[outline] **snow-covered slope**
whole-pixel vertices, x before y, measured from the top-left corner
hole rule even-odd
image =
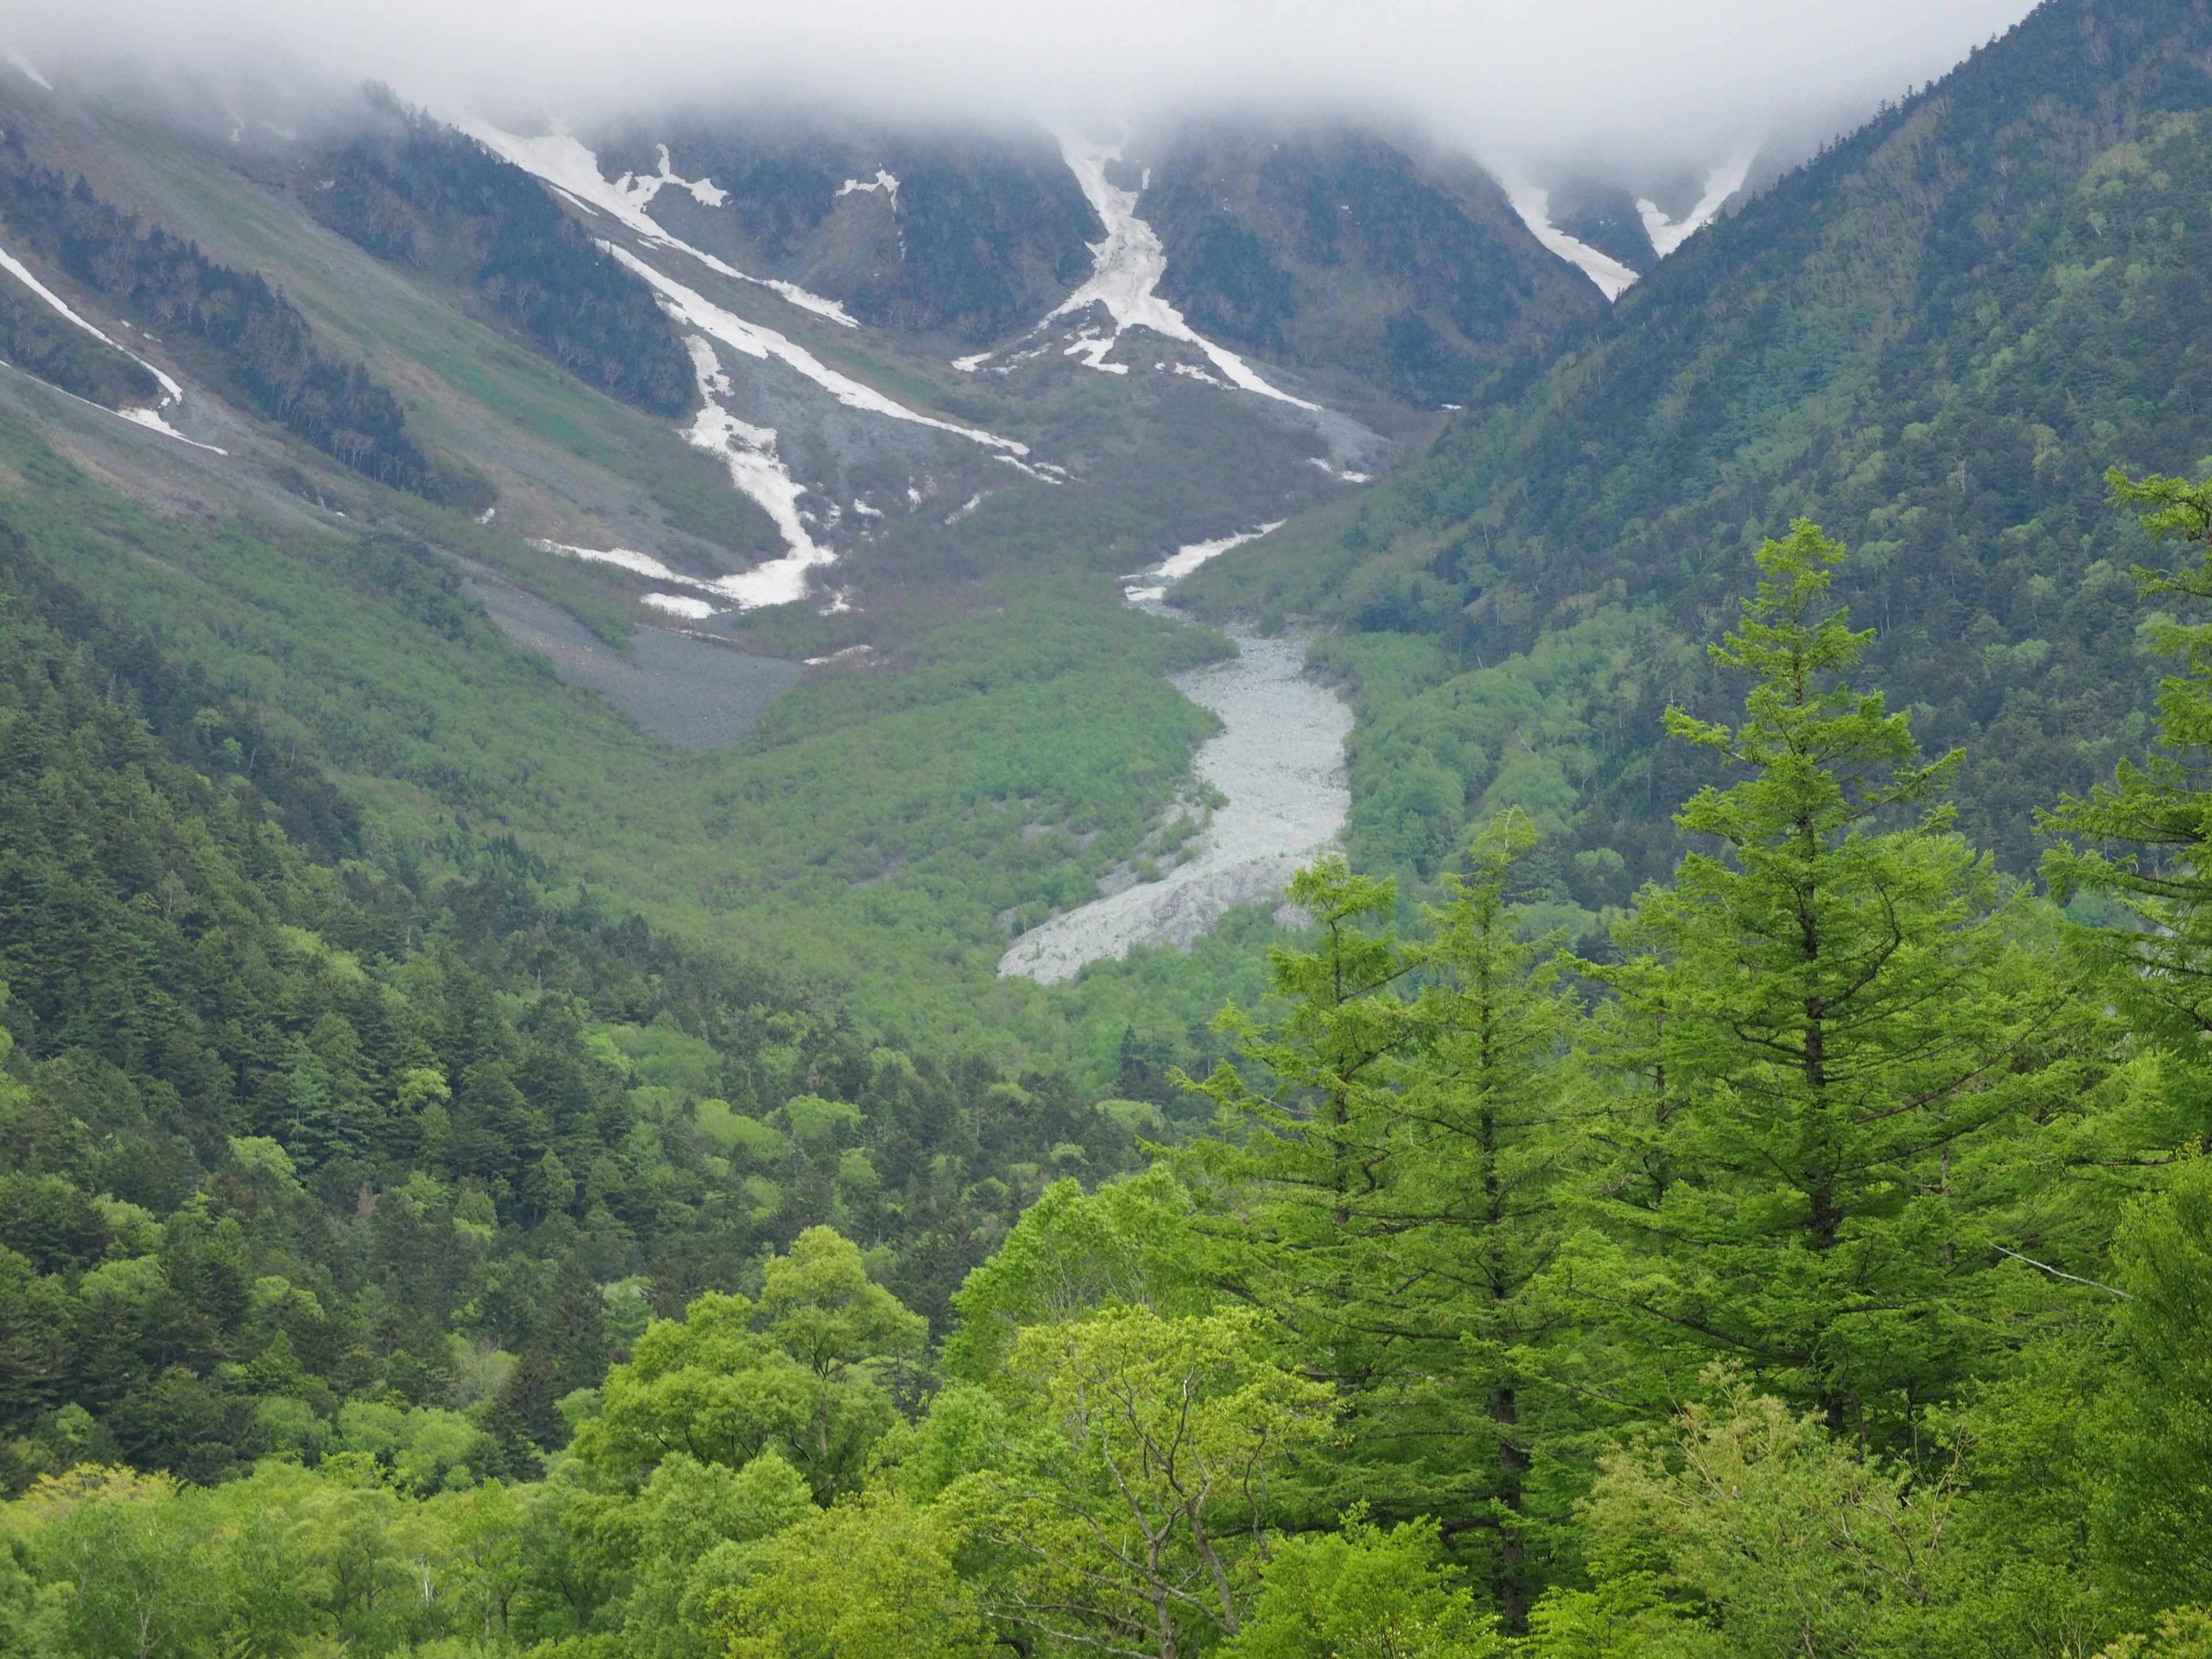
[[[1638,198],[1637,208],[1655,250],[1662,258],[1676,251],[1690,236],[1716,218],[1727,202],[1744,186],[1756,152],[1748,149],[1709,173],[1701,198],[1680,220],[1672,220],[1649,198]]]
[[[536,176],[588,211],[603,211],[647,241],[682,252],[726,277],[775,291],[794,306],[848,328],[858,325],[841,304],[789,283],[751,275],[671,234],[645,210],[664,186],[684,188],[704,206],[719,206],[726,198],[709,179],[685,180],[673,175],[666,146],[659,147],[659,172],[652,175],[623,174],[610,181],[602,172],[597,156],[562,125],[543,137],[520,137],[472,117],[457,117],[453,124],[497,155]]]
[[[1037,325],[1041,331],[1062,317],[1081,317],[1095,306],[1104,309],[1113,326],[1109,334],[1086,328],[1063,351],[1105,373],[1127,374],[1127,366],[1104,361],[1128,330],[1139,327],[1200,349],[1229,386],[1314,412],[1322,407],[1271,386],[1236,354],[1200,335],[1157,290],[1167,266],[1159,236],[1135,211],[1139,191],[1118,187],[1106,176],[1107,165],[1121,159],[1121,148],[1062,139],[1062,149],[1068,166],[1106,229],[1105,240],[1092,246],[1094,274]],[[996,354],[986,353],[957,360],[955,367],[971,373]]]
[[[1509,199],[1531,232],[1547,247],[1583,270],[1611,301],[1637,281],[1639,272],[1559,228],[1551,217],[1550,191],[1518,178],[1507,180]],[[1755,149],[1746,149],[1708,173],[1699,199],[1678,220],[1671,217],[1649,198],[1638,198],[1636,209],[1654,253],[1662,259],[1675,252],[1691,236],[1713,221],[1743,187],[1755,156]]]
[[[1557,228],[1550,218],[1550,191],[1518,178],[1505,180],[1509,201],[1530,231],[1548,250],[1584,271],[1608,301],[1615,300],[1638,279],[1638,273],[1625,264]]]

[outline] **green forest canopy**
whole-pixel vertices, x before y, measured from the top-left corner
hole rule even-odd
[[[1920,753],[1910,717],[1856,678],[1868,641],[1830,594],[1844,550],[1804,521],[1759,550],[1760,586],[1711,659],[1748,691],[1730,719],[1668,718],[1720,771],[1680,812],[1697,851],[1635,896],[1601,962],[1531,927],[1529,816],[1498,814],[1403,938],[1392,884],[1328,860],[1297,878],[1313,948],[1275,953],[1271,1000],[1221,1019],[1234,1056],[1199,1083],[1215,1127],[1174,1145],[1139,1103],[1052,1106],[1048,1081],[961,1079],[935,1153],[922,1139],[932,1067],[907,1055],[837,1056],[798,1012],[727,1011],[714,969],[527,906],[492,877],[433,896],[374,890],[283,835],[255,790],[182,769],[22,583],[9,600],[5,736],[15,781],[0,891],[67,950],[11,953],[0,1389],[10,1440],[0,1652],[930,1654],[962,1651],[1439,1655],[2197,1653],[2212,1626],[2200,1480],[2212,1385],[2198,1350],[2212,1274],[2212,1176],[2205,1170],[2206,801],[2184,763],[2212,722],[2212,623],[2163,622],[2162,750],[2091,796],[2050,804],[2054,892],[2097,895],[2108,927],[2073,921],[1961,837],[1947,797],[1966,757]],[[2191,557],[2145,580],[2168,604],[2212,598],[2212,484],[2115,476],[2114,492]],[[705,1220],[765,1243],[692,1294],[611,1272],[656,1241],[696,1251]],[[934,1320],[919,1215],[996,1234]],[[1068,1139],[1017,1159],[995,1116]],[[975,1163],[1000,1172],[961,1192],[941,1172]]]

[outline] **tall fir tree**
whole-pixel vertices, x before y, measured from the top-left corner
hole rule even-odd
[[[1530,941],[1517,899],[1536,836],[1525,814],[1509,809],[1476,839],[1468,876],[1446,875],[1446,902],[1425,911],[1425,940],[1410,947],[1354,925],[1388,913],[1393,890],[1328,862],[1301,876],[1292,895],[1323,927],[1322,951],[1275,957],[1276,992],[1295,1004],[1279,1027],[1231,1021],[1246,1065],[1218,1072],[1206,1087],[1240,1129],[1194,1152],[1238,1222],[1225,1243],[1237,1284],[1285,1317],[1346,1401],[1352,1446],[1333,1469],[1330,1498],[1412,1514],[1419,1491],[1465,1554],[1480,1560],[1496,1607],[1516,1628],[1545,1578],[1572,1486],[1549,1457],[1560,1437],[1587,1425],[1550,1385],[1563,1319],[1547,1282],[1567,1226],[1562,1195],[1583,1146],[1572,1040],[1580,1012],[1556,963],[1558,940]]]
[[[1615,1166],[1593,1202],[1620,1249],[1581,1268],[1580,1288],[1665,1362],[1651,1381],[1679,1389],[1717,1355],[1748,1364],[1765,1387],[1825,1408],[1834,1427],[1886,1441],[1907,1433],[1917,1411],[1948,1395],[1999,1338],[1979,1312],[2003,1255],[1972,1182],[1978,1148],[1998,1124],[2023,1129],[2078,1081],[2067,1044],[2071,989],[2050,952],[2034,947],[2026,901],[1955,833],[1945,794],[1960,757],[1921,758],[1905,717],[1842,681],[1870,640],[1827,597],[1842,548],[1802,520],[1757,554],[1763,577],[1738,629],[1709,649],[1717,665],[1753,677],[1743,722],[1735,727],[1668,710],[1671,733],[1712,751],[1742,779],[1697,794],[1675,820],[1697,842],[1670,888],[1646,887],[1619,935],[1626,959],[1586,969],[1618,994],[1603,1048],[1626,1083],[1610,1127]]]

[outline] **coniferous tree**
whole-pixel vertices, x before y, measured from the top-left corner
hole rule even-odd
[[[2139,764],[2122,760],[2111,786],[2095,788],[2087,799],[2067,797],[2041,819],[2044,830],[2067,840],[2045,856],[2045,874],[2059,898],[2085,889],[2116,897],[2130,913],[2126,924],[2087,934],[2104,963],[2121,969],[2110,983],[2134,1024],[2161,1047],[2184,1075],[2197,1069],[2194,1052],[2212,1024],[2212,792],[2203,786],[2203,757],[2212,743],[2212,626],[2197,609],[2212,598],[2212,481],[2197,484],[2154,473],[2137,480],[2115,467],[2106,476],[2113,502],[2141,510],[2142,525],[2156,543],[2177,538],[2197,549],[2196,568],[2176,570],[2136,568],[2145,597],[2179,599],[2197,611],[2197,620],[2154,617],[2149,636],[2158,650],[2179,659],[2182,671],[2162,680],[2158,701],[2160,750]]]
[[[1447,876],[1447,902],[1427,912],[1431,938],[1409,948],[1353,926],[1390,908],[1391,889],[1326,863],[1294,883],[1293,896],[1326,929],[1321,952],[1275,957],[1277,994],[1300,1000],[1279,1029],[1231,1022],[1257,1089],[1226,1067],[1206,1085],[1218,1103],[1250,1127],[1238,1140],[1203,1143],[1192,1160],[1220,1183],[1235,1224],[1225,1252],[1240,1288],[1279,1312],[1344,1395],[1353,1449],[1332,1469],[1330,1498],[1396,1511],[1416,1490],[1462,1541],[1485,1538],[1492,1596],[1510,1626],[1517,1626],[1542,1576],[1543,1543],[1532,1553],[1531,1467],[1555,1435],[1581,1423],[1546,1391],[1564,1312],[1546,1282],[1566,1229],[1563,1186],[1580,1155],[1571,1036],[1579,1016],[1547,945],[1523,939],[1518,900],[1536,835],[1517,809],[1502,815],[1476,839],[1468,877]],[[1534,1504],[1552,1522],[1565,1520],[1565,1495],[1552,1489]]]
[[[1945,793],[1960,757],[1922,760],[1905,717],[1841,681],[1871,639],[1826,599],[1843,549],[1802,520],[1758,553],[1764,577],[1738,630],[1710,648],[1716,664],[1753,677],[1743,724],[1732,727],[1668,710],[1668,729],[1750,775],[1693,797],[1676,822],[1710,848],[1685,857],[1673,888],[1647,887],[1621,933],[1626,960],[1587,969],[1619,995],[1610,1055],[1643,1085],[1626,1091],[1617,1116],[1619,1164],[1597,1206],[1626,1249],[1582,1285],[1659,1352],[1701,1364],[1718,1354],[1752,1364],[1764,1385],[1825,1407],[1834,1428],[1887,1436],[1957,1384],[1990,1334],[1961,1307],[2000,1257],[1966,1181],[1967,1154],[1997,1125],[2031,1126],[2033,1113],[2074,1085],[2064,1044],[2070,990],[2054,960],[2024,944],[2023,902],[1954,831]]]

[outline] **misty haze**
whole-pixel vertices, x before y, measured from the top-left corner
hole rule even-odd
[[[2212,1651],[2212,1381],[2203,1359],[2212,1259],[2212,15],[2199,0],[1644,5],[607,6],[74,0],[0,14],[0,1659],[2197,1659]]]

